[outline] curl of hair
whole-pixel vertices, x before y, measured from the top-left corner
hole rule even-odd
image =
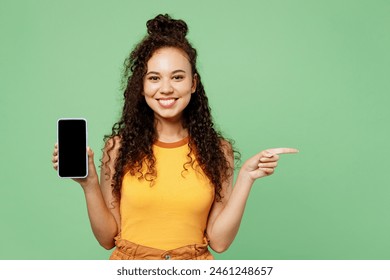
[[[112,186],[114,198],[120,201],[121,187],[123,176],[127,172],[134,176],[150,181],[152,185],[157,175],[155,164],[156,160],[153,153],[152,146],[158,138],[155,126],[154,112],[147,104],[143,95],[143,82],[147,69],[147,63],[156,50],[166,47],[172,47],[182,50],[188,57],[192,70],[192,74],[197,76],[197,83],[196,92],[192,95],[189,103],[183,113],[182,126],[188,130],[189,138],[189,146],[188,161],[183,164],[183,169],[187,170],[187,166],[194,164],[191,154],[195,155],[196,160],[214,187],[217,202],[221,200],[222,185],[232,176],[234,168],[229,163],[225,155],[222,145],[223,139],[230,144],[231,154],[235,153],[231,141],[227,141],[214,127],[208,100],[199,74],[196,68],[197,52],[185,37],[188,31],[186,23],[181,20],[174,20],[168,15],[160,15],[147,22],[148,34],[134,49],[124,63],[123,81],[124,87],[124,103],[121,117],[119,121],[113,125],[111,134],[104,137],[104,141],[119,136],[121,143],[115,163],[115,172],[112,177]],[[101,163],[105,166],[111,159]]]
[[[182,20],[176,20],[171,18],[168,14],[164,15],[159,15],[153,19],[147,21],[147,31],[150,36],[164,36],[173,37],[178,39],[183,40],[187,34],[188,30],[187,24]]]

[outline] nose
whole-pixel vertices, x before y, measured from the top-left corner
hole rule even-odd
[[[162,94],[169,94],[173,93],[173,88],[171,84],[171,81],[167,79],[164,79],[162,82],[160,90],[161,95]]]

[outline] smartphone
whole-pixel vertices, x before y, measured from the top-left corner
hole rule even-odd
[[[87,177],[88,173],[87,135],[87,123],[86,119],[80,118],[62,118],[57,121],[57,132],[58,154],[58,176],[64,178],[83,178]]]

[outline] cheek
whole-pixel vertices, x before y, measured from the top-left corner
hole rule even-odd
[[[157,86],[152,84],[145,83],[143,87],[143,91],[145,96],[153,96],[157,90]]]
[[[151,105],[150,102],[150,98],[147,97],[149,96],[145,96],[145,100],[148,105],[150,106]]]
[[[184,82],[186,83],[181,83],[177,85],[176,90],[184,95],[185,94],[191,94],[192,92],[192,83],[190,82]]]
[[[152,108],[156,105],[152,102],[154,102],[154,99],[152,97],[145,94],[145,100],[147,105],[151,108]]]

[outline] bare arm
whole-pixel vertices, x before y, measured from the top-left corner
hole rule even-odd
[[[100,180],[100,185],[94,162],[94,152],[88,147],[88,177],[81,179],[73,179],[81,185],[85,195],[87,208],[92,230],[97,240],[104,248],[109,249],[115,247],[114,238],[120,230],[120,219],[119,204],[114,199],[112,194],[111,181],[114,171],[114,166],[118,148],[119,146],[119,140],[110,139],[105,146],[103,157],[103,163],[107,161],[109,155],[111,159],[107,165],[103,165],[101,169]],[[56,170],[58,165],[57,146],[56,144],[53,156],[53,166]],[[115,147],[110,152],[109,147]]]
[[[222,192],[223,197],[221,202],[215,201],[211,210],[207,227],[207,234],[210,240],[210,247],[217,252],[222,252],[228,249],[238,232],[245,208],[246,202],[253,184],[256,179],[266,176],[271,175],[276,167],[279,158],[278,154],[287,153],[294,153],[299,152],[295,149],[285,148],[279,148],[277,149],[268,149],[257,154],[246,161],[240,170],[237,177],[236,182],[233,189],[233,176],[224,184]],[[231,151],[231,147],[224,144],[225,150],[225,154],[229,162],[233,167],[233,156]]]

